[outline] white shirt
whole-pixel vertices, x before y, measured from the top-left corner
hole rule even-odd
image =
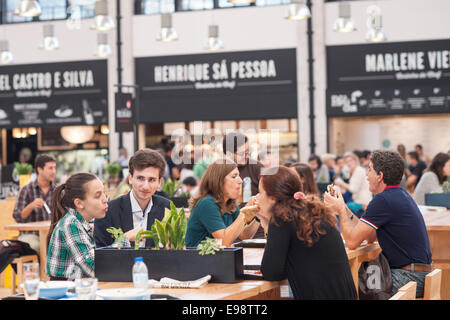
[[[139,204],[134,196],[133,191],[131,191],[130,194],[131,207],[133,220],[133,228],[143,227],[142,228],[143,230],[147,230],[147,227],[148,215],[153,205],[152,199],[151,199],[144,212],[142,210]],[[145,239],[140,242],[139,247],[145,247]]]
[[[369,188],[369,184],[366,175],[366,171],[362,167],[358,166],[353,173],[350,179],[349,184],[350,186],[349,190],[352,194],[353,201],[357,203],[363,204],[367,204],[372,200],[372,195]]]

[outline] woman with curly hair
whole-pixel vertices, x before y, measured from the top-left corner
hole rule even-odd
[[[337,222],[336,218],[329,208],[315,195],[304,195],[299,177],[293,169],[281,166],[275,175],[262,175],[259,184],[259,194],[257,198],[260,211],[256,213],[260,220],[262,225],[268,232],[266,245],[261,267],[261,272],[266,280],[275,281],[284,280],[287,276],[295,299],[328,299],[339,300],[357,298],[356,291],[343,241],[339,232],[336,227]]]

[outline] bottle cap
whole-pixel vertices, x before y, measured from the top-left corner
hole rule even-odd
[[[135,259],[134,257],[134,262],[143,262],[143,257],[136,257]]]

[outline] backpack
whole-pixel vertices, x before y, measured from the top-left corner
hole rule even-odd
[[[17,240],[2,240],[0,243],[0,273],[16,258],[21,256],[30,255],[37,255],[37,252],[31,248],[29,244],[25,242]],[[17,272],[15,264],[13,267]]]

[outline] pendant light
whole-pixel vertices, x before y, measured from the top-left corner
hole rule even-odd
[[[97,34],[97,46],[95,51],[94,54],[95,55],[99,57],[105,57],[103,58],[110,56],[112,53],[112,49],[111,47],[108,43],[108,34],[102,32]]]
[[[61,127],[60,132],[63,139],[70,143],[77,144],[81,144],[90,141],[93,137],[95,133],[94,127],[90,126],[63,126],[65,127]]]
[[[350,4],[345,2],[339,2],[339,7],[338,8],[339,12],[339,16],[337,20],[335,21],[333,29],[336,32],[341,32],[343,33],[356,31],[356,27],[353,20],[351,16]]]
[[[9,41],[7,40],[0,40],[0,64],[9,64],[13,62],[13,55],[10,50],[9,45]]]
[[[382,18],[381,14],[376,16],[372,17],[372,21],[371,26],[368,31],[366,35],[366,40],[370,42],[382,42],[387,40],[386,36],[382,27]]]
[[[221,39],[219,37],[219,32],[218,25],[209,25],[208,30],[208,37],[206,47],[206,49],[213,51],[221,49],[223,49],[223,43]]]
[[[50,51],[54,50],[59,49],[59,42],[55,35],[54,25],[52,24],[45,24],[43,27],[43,35],[44,37],[42,43],[41,41],[40,49]]]
[[[311,17],[311,13],[309,8],[308,7],[305,2],[307,2],[304,0],[291,0],[291,2],[288,7],[287,12],[285,19],[292,20],[301,20],[306,19]]]
[[[382,21],[381,8],[376,5],[370,5],[366,10],[368,16],[367,23],[368,31],[366,35],[366,40],[370,42],[381,42],[386,41],[386,36],[382,27]]]
[[[165,14],[161,14],[161,28],[159,33],[157,36],[157,40],[159,41],[168,42],[178,40],[178,36],[176,31],[175,30],[172,26],[172,15],[169,13]]]
[[[99,0],[95,2],[95,6],[94,13],[95,13],[94,22],[91,26],[91,29],[99,31],[108,31],[115,28],[115,24],[114,21],[110,15],[108,15],[108,5],[107,0]]]
[[[251,4],[255,3],[257,1],[255,0],[228,0],[228,2],[236,5]]]
[[[42,12],[39,4],[38,1],[34,0],[20,0],[20,1],[15,10],[14,9],[14,14],[19,16],[26,17],[33,17],[40,16]]]

